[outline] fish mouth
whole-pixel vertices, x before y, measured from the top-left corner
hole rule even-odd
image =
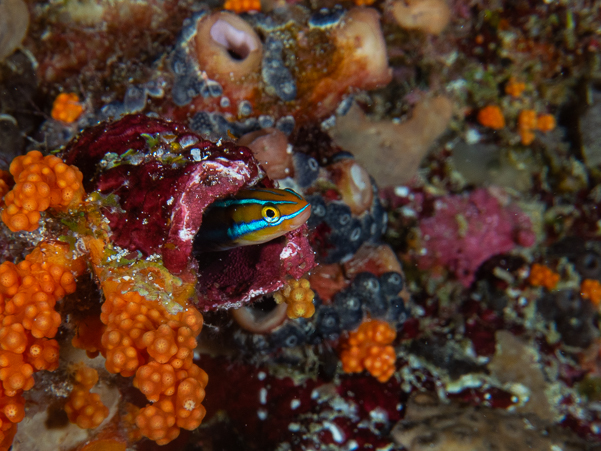
[[[301,212],[294,217],[291,221],[289,226],[289,230],[294,230],[300,227],[307,222],[311,214],[311,205],[307,204],[301,211]]]

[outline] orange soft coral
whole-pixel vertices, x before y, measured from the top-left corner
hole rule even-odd
[[[70,422],[76,424],[83,429],[90,429],[98,427],[102,422],[108,416],[109,412],[108,408],[102,403],[97,393],[92,393],[87,389],[77,385],[73,390],[64,408]]]
[[[175,425],[176,421],[175,408],[171,397],[162,397],[159,401],[140,410],[136,418],[136,424],[143,435],[157,442],[158,445],[163,445],[168,443],[178,437],[180,428]]]
[[[11,448],[12,441],[17,430],[17,424],[23,420],[25,413],[24,404],[24,400],[21,395],[15,396],[6,396],[0,389],[0,451],[6,451]]]
[[[498,106],[494,105],[490,105],[483,108],[478,112],[477,119],[480,124],[487,127],[497,130],[501,129],[505,127],[505,120],[503,114],[501,110]]]
[[[142,339],[145,333],[154,331],[162,322],[166,322],[165,313],[141,296],[136,292],[127,292],[119,295],[117,291],[109,294],[102,307],[101,320],[107,327],[102,336],[102,346],[105,351],[107,360],[106,367],[109,372],[118,373],[126,377],[133,376],[140,365],[145,363],[146,359],[142,350],[148,346],[143,344]]]
[[[168,324],[163,324],[156,330],[146,332],[142,338],[142,341],[147,348],[147,351],[153,359],[160,363],[167,363],[178,351],[178,346],[176,343],[176,337],[174,332]]]
[[[518,132],[521,138],[522,144],[527,145],[531,144],[534,141],[535,137],[533,130],[536,128],[537,123],[536,112],[533,110],[523,110],[519,113],[518,120]]]
[[[27,347],[28,338],[25,329],[21,323],[15,323],[8,326],[0,327],[0,348],[6,351],[9,351],[20,354],[24,353]]]
[[[167,363],[162,364],[156,361],[152,361],[138,369],[133,382],[134,386],[140,390],[147,398],[150,401],[156,402],[162,394],[169,396],[175,393],[177,379],[173,366]]]
[[[287,311],[287,316],[292,319],[299,318],[309,318],[314,314],[315,308],[313,304],[314,294],[310,287],[310,283],[307,279],[301,278],[302,279],[289,281],[283,289],[273,295],[275,301],[279,304],[285,302],[288,304]]]
[[[260,0],[226,0],[224,7],[225,10],[232,11],[237,14],[253,11],[261,11],[261,5]]]
[[[0,170],[0,201],[11,188],[14,183],[13,179],[11,175],[8,171]]]
[[[348,339],[342,343],[341,349],[340,359],[343,365],[343,370],[350,373],[355,372],[368,371],[381,382],[386,382],[392,375],[395,369],[394,364],[396,359],[396,355],[394,349],[391,344],[396,337],[396,332],[389,324],[383,321],[375,320],[367,320],[362,323],[356,331],[350,333]]]
[[[95,369],[88,367],[84,365],[80,365],[77,369],[73,377],[75,384],[89,390],[97,384],[99,379],[98,373]]]
[[[598,280],[590,279],[586,279],[582,281],[580,288],[581,296],[586,299],[588,299],[595,305],[599,305],[601,302],[601,284]]]
[[[556,126],[556,122],[554,116],[550,114],[546,114],[542,115],[539,115],[536,126],[538,130],[545,133],[553,130]]]
[[[34,383],[33,375],[34,371],[33,367],[25,362],[22,354],[5,351],[0,353],[0,380],[5,393],[9,396],[14,396],[20,391],[32,389]]]
[[[71,423],[77,424],[81,429],[90,429],[98,427],[109,414],[108,408],[102,403],[98,394],[90,392],[90,389],[96,385],[98,381],[98,374],[95,369],[81,365],[77,369],[73,377],[74,381],[74,387],[65,406],[65,410]]]
[[[532,130],[536,128],[537,122],[537,118],[535,110],[521,110],[518,116],[518,128],[523,129]]]
[[[30,364],[38,371],[42,370],[53,371],[58,368],[59,362],[59,347],[58,343],[55,339],[50,340],[43,338],[34,340],[32,344],[29,347],[25,356],[26,362]]]
[[[180,427],[191,429],[198,427],[205,413],[201,403],[204,398],[204,391],[208,378],[204,372],[192,362],[197,336],[202,328],[203,318],[199,311],[187,304],[177,313],[170,313],[158,302],[148,300],[126,284],[118,284],[108,281],[104,286],[106,300],[103,305],[100,319],[107,326],[102,336],[102,352],[106,354],[106,367],[108,371],[126,376],[135,374],[134,385],[153,403],[140,410],[136,417],[136,423],[143,435],[161,444],[166,444],[178,436]]]
[[[2,211],[1,218],[11,231],[32,231],[38,228],[41,212],[51,208],[62,211],[74,208],[82,202],[84,195],[81,172],[74,166],[66,166],[59,157],[50,155],[45,157],[38,151],[31,151],[26,155],[15,158],[11,164],[10,171],[16,183],[12,190],[5,195],[4,200],[6,206]]]
[[[560,279],[559,275],[546,266],[538,264],[533,264],[530,271],[530,275],[528,281],[533,286],[542,286],[550,290],[554,289]]]
[[[52,118],[67,123],[71,123],[77,120],[83,111],[83,107],[79,100],[79,97],[74,93],[61,93],[55,99],[51,113]]]
[[[200,424],[206,413],[205,407],[201,404],[205,396],[205,385],[197,378],[190,377],[181,381],[178,386],[177,393],[175,397],[175,411],[177,419],[177,425],[182,428],[189,430],[196,429]]]
[[[2,321],[0,329],[0,407],[4,409],[4,414],[0,414],[0,450],[6,444],[7,450],[16,431],[15,424],[23,418],[24,402],[21,396],[22,391],[31,389],[34,383],[33,373],[42,369],[52,371],[58,367],[58,343],[53,338],[61,321],[60,315],[54,309],[56,303],[64,294],[75,292],[75,276],[83,272],[83,264],[80,260],[74,259],[68,245],[61,243],[42,242],[21,262],[16,265],[7,261],[0,265],[0,317]]]
[[[526,86],[524,82],[519,81],[512,77],[508,82],[505,87],[505,93],[512,96],[513,97],[519,97],[522,93],[525,90]]]

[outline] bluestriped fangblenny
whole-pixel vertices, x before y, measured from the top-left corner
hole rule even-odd
[[[233,197],[218,200],[212,204],[204,215],[201,227],[195,238],[194,245],[196,252],[201,252],[225,250],[237,247],[265,243],[299,227],[307,221],[311,212],[311,206],[302,196],[290,189],[252,189],[240,191]]]

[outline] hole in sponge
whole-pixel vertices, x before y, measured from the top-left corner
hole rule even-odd
[[[249,35],[247,32],[240,30],[225,20],[219,19],[212,25],[210,32],[211,38],[225,48],[232,59],[238,61],[242,61],[246,59],[252,51],[257,50],[257,45],[253,36]]]

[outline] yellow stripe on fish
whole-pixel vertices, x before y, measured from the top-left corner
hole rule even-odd
[[[194,247],[198,252],[208,251],[225,250],[237,247],[264,243],[281,236],[299,227],[307,221],[311,212],[311,206],[302,196],[290,189],[252,189],[238,192],[234,197],[218,200],[212,204],[204,215],[200,229],[195,238]]]

